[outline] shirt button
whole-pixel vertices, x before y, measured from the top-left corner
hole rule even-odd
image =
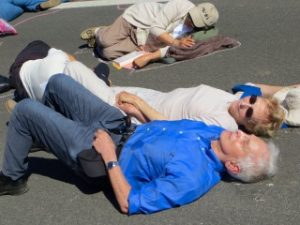
[[[183,134],[183,131],[179,131],[179,134]]]
[[[161,129],[164,131],[167,129],[165,128]]]
[[[200,140],[200,137],[197,137],[197,140]]]
[[[200,149],[203,151],[206,149],[203,147]]]
[[[147,128],[147,131],[151,130],[149,129],[151,128]]]

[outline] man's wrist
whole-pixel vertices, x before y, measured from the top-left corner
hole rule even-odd
[[[112,169],[115,167],[119,166],[119,162],[116,160],[114,161],[109,161],[106,165],[107,170],[111,170]]]

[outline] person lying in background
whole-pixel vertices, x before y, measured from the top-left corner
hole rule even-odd
[[[2,18],[7,21],[10,21],[16,18],[24,13],[25,11],[34,12],[48,9],[56,6],[63,2],[67,2],[69,0],[1,0],[0,3],[0,18]]]
[[[150,89],[135,87],[108,87],[105,82],[98,78],[93,71],[80,62],[75,60],[66,53],[60,50],[55,49],[40,41],[36,41],[28,45],[17,57],[10,70],[10,77],[12,82],[12,86],[16,88],[15,95],[17,101],[29,97],[36,100],[41,101],[47,83],[50,77],[57,73],[63,73],[70,76],[80,83],[98,97],[111,105],[116,106],[116,95],[122,91],[137,95],[153,108],[165,116],[169,120],[188,119],[204,121],[207,124],[217,125],[231,131],[237,131],[239,126],[245,128],[248,132],[260,135],[271,135],[280,127],[284,117],[284,113],[278,103],[270,98],[258,97],[246,97],[241,99],[237,96],[219,89],[205,85],[200,85],[196,87],[186,88],[179,88],[169,92],[162,92]],[[147,121],[147,118],[143,118],[144,108],[140,108],[134,112],[138,114],[139,121],[134,120],[134,122],[143,123]],[[15,104],[11,99],[6,102],[6,107],[11,111]],[[129,99],[122,98],[123,102],[127,101],[131,104],[136,104]],[[33,60],[32,55],[39,59]],[[121,109],[126,112],[126,108]]]
[[[169,46],[190,47],[195,44],[195,40],[187,34],[199,29],[205,29],[212,26],[218,21],[219,17],[218,11],[214,5],[210,3],[201,3],[196,6],[191,2],[187,0],[172,0],[165,3],[151,2],[143,2],[134,4],[125,10],[123,14],[116,19],[110,26],[92,27],[85,29],[80,35],[81,39],[87,41],[89,47],[95,47],[99,56],[105,59],[112,60],[131,52],[136,51],[144,51],[148,53],[139,57],[133,63],[140,68],[152,61],[159,60],[165,56]]]

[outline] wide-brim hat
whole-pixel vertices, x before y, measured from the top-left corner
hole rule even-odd
[[[212,26],[214,24],[218,21],[219,15],[218,11],[214,5],[210,3],[200,3],[189,11],[189,14],[195,27],[199,28],[208,26]]]

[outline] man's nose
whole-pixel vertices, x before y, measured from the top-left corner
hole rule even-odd
[[[241,137],[245,135],[245,133],[241,130],[240,129],[236,132],[238,132],[238,137]]]

